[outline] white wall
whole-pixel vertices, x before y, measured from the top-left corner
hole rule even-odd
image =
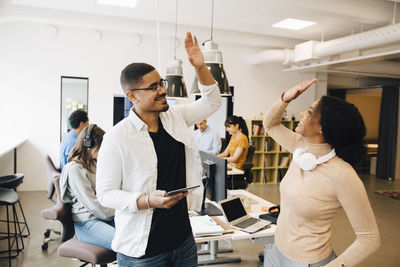
[[[60,125],[60,82],[61,76],[89,77],[89,116],[91,121],[96,123],[107,131],[112,127],[112,94],[121,93],[119,82],[120,71],[128,64],[135,61],[143,61],[158,66],[156,38],[150,35],[144,36],[141,45],[133,46],[130,34],[107,32],[102,32],[101,42],[91,42],[92,34],[89,30],[69,27],[60,27],[57,38],[50,39],[45,30],[46,26],[42,24],[18,22],[14,23],[0,24],[0,106],[1,138],[6,139],[10,136],[21,135],[29,139],[18,151],[18,172],[26,173],[24,183],[20,186],[20,190],[44,190],[47,184],[44,157],[48,153],[58,164],[58,156]],[[234,113],[249,119],[257,116],[278,98],[283,90],[303,80],[312,78],[315,74],[283,73],[279,64],[272,64],[260,66],[249,66],[245,61],[246,57],[257,51],[254,47],[231,44],[220,44],[224,59],[224,64],[230,83],[235,86],[235,96]],[[165,74],[167,64],[173,57],[173,46],[169,39],[162,39],[160,74]],[[313,88],[288,108],[288,115],[295,114],[310,105],[314,98],[314,89]],[[177,54],[184,62],[184,75],[189,90],[194,74],[185,56],[183,45],[179,45]],[[12,155],[7,155],[0,159],[0,176],[11,172]]]

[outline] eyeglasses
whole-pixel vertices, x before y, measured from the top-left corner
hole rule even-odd
[[[150,87],[144,88],[129,89],[129,91],[146,90],[156,91],[157,90],[161,90],[161,88],[167,88],[168,86],[168,81],[164,79],[161,79],[160,82],[156,83],[153,83]]]

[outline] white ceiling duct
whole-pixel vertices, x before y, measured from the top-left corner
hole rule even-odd
[[[282,49],[284,50],[276,49],[273,49],[269,50],[265,50],[258,53],[248,58],[248,63],[252,65],[255,65],[260,64],[266,62],[281,62],[285,65],[289,63],[294,61],[294,50],[290,49]]]
[[[400,23],[398,23],[368,31],[324,42],[322,42],[316,45],[314,50],[316,57],[324,57],[339,54],[345,52],[362,49],[378,46],[400,41]]]
[[[281,50],[265,50],[248,58],[248,62],[253,65],[268,62],[282,62],[283,64],[287,64],[295,62],[299,63],[322,58],[346,52],[385,45],[396,42],[400,42],[400,23],[398,23],[368,31],[324,42],[313,41],[309,41],[296,45],[294,51],[289,57],[287,54],[289,49]]]

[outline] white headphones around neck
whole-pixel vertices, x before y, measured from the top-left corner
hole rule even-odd
[[[333,149],[327,154],[317,159],[316,156],[311,153],[307,152],[307,148],[299,148],[294,151],[293,156],[293,161],[302,169],[306,171],[310,171],[314,169],[318,164],[321,164],[326,162],[336,156],[335,149]]]

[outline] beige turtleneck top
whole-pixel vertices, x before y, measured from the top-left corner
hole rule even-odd
[[[275,237],[275,243],[280,252],[288,258],[296,262],[307,264],[315,263],[326,259],[332,251],[331,239],[331,229],[333,218],[339,210],[343,207],[356,235],[356,239],[343,253],[330,263],[325,266],[330,267],[355,266],[379,248],[380,238],[375,218],[362,182],[350,164],[349,164],[337,156],[325,163],[318,165],[313,171],[305,171],[299,168],[295,162],[291,164],[280,185],[281,201],[281,211],[278,219]],[[264,119],[264,126],[269,135],[277,142],[292,153],[296,148],[307,147],[308,151],[318,158],[329,153],[332,149],[327,143],[321,144],[308,144],[303,136],[292,131],[280,124],[283,113],[288,104],[279,99],[267,112]]]

